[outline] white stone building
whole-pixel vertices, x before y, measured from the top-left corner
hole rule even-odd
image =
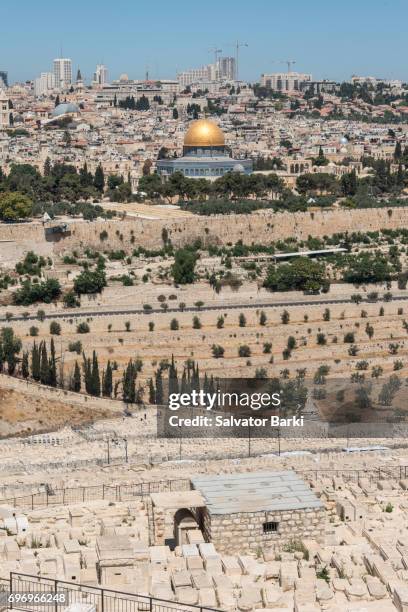
[[[287,92],[300,91],[303,84],[312,81],[312,75],[310,74],[293,72],[289,72],[285,73],[281,73],[261,74],[261,85],[269,88],[275,91],[282,92]]]
[[[47,95],[55,89],[56,85],[55,77],[54,73],[50,72],[44,72],[39,75],[41,76],[34,80],[34,94],[37,98],[42,96]]]
[[[11,115],[10,102],[7,96],[4,91],[5,90],[0,89],[0,130],[4,130],[10,127],[11,123]]]

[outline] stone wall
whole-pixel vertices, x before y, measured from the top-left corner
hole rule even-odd
[[[245,552],[255,552],[265,547],[280,550],[286,544],[306,538],[316,539],[319,543],[324,543],[326,531],[326,514],[324,508],[291,510],[275,512],[254,512],[223,515],[211,515],[206,508],[203,512],[203,529],[205,539],[213,543],[218,552],[230,554],[234,553],[241,554]],[[263,523],[272,521],[279,523],[278,532],[263,533]]]
[[[0,224],[0,240],[13,240],[26,251],[43,249],[48,253],[51,249],[58,253],[70,252],[74,249],[91,247],[101,251],[123,249],[128,251],[139,246],[152,249],[157,249],[163,246],[163,230],[165,229],[174,246],[179,247],[198,239],[202,240],[204,244],[217,244],[222,245],[233,244],[240,240],[245,244],[260,243],[268,244],[272,241],[293,237],[304,240],[311,236],[321,237],[338,232],[370,231],[408,227],[408,207],[352,210],[322,210],[294,213],[274,213],[270,211],[260,211],[251,215],[219,215],[208,217],[201,216],[181,217],[174,219],[149,219],[128,216],[123,220],[116,219],[91,222],[80,220],[69,221],[69,234],[54,242],[45,241],[44,229],[41,223]],[[105,240],[101,240],[100,235],[104,230],[108,236]]]
[[[186,217],[175,220],[128,218],[124,221],[112,220],[93,222],[74,221],[70,224],[71,234],[53,246],[56,251],[70,250],[88,245],[98,249],[129,249],[139,246],[152,249],[162,247],[163,243],[162,233],[165,228],[169,238],[176,247],[182,246],[197,239],[201,239],[205,243],[224,245],[242,240],[245,244],[258,243],[266,243],[291,236],[302,240],[307,239],[309,235],[321,237],[338,232],[373,231],[385,228],[392,229],[408,226],[408,206],[407,208],[322,211],[299,213],[274,213],[266,211],[249,215],[237,215],[202,217]],[[109,237],[101,243],[100,235],[104,229]]]
[[[268,244],[273,241],[290,237],[306,240],[309,235],[320,237],[338,232],[371,231],[408,227],[408,207],[390,209],[382,208],[376,209],[315,211],[300,213],[274,213],[270,211],[264,211],[250,215],[230,215],[182,217],[175,220],[155,219],[144,219],[128,216],[124,221],[114,220],[91,222],[74,221],[70,224],[71,234],[54,245],[56,251],[69,251],[87,246],[102,250],[121,249],[129,250],[138,246],[153,249],[161,248],[163,244],[162,232],[164,228],[174,246],[179,247],[200,238],[204,244],[215,244],[222,245],[233,244],[240,240],[245,244],[260,243]],[[109,237],[104,241],[100,241],[100,234],[104,229]]]

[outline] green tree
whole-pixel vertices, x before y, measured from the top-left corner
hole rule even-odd
[[[153,404],[152,405],[156,404],[156,393],[153,381],[150,377],[148,386],[149,388],[149,404]]]
[[[98,191],[102,193],[104,189],[105,183],[105,179],[103,169],[101,165],[102,164],[99,164],[96,169],[94,179],[94,186]]]
[[[52,167],[50,158],[47,155],[47,157],[44,164],[44,176],[48,176],[52,173],[51,172]]]
[[[197,254],[193,251],[189,249],[180,249],[175,253],[174,262],[172,269],[172,273],[175,284],[190,284],[194,282],[195,278],[195,269],[197,258]]]
[[[123,401],[126,403],[134,403],[136,400],[136,385],[137,369],[133,361],[131,359],[127,365],[122,377],[123,395]]]
[[[240,313],[239,318],[239,327],[245,327],[246,325],[246,318],[244,314],[242,313]]]
[[[29,217],[32,213],[32,208],[33,204],[30,198],[22,193],[16,191],[14,192],[7,192],[0,193],[0,220],[8,222],[17,221]]]
[[[340,181],[342,192],[344,196],[354,196],[357,191],[357,178],[355,170],[353,168],[353,172],[347,173],[342,176]]]
[[[21,350],[22,346],[21,340],[15,336],[14,331],[11,327],[6,327],[1,329],[0,338],[0,360],[2,364],[7,363],[8,374],[13,375],[17,364],[18,357],[17,357]]]
[[[74,291],[70,290],[63,295],[63,303],[66,308],[73,308],[78,307],[80,306],[80,302],[77,297]]]
[[[386,255],[378,252],[372,253],[366,251],[353,255],[348,255],[348,266],[344,269],[343,278],[346,282],[354,284],[379,283],[390,280],[393,272],[392,268]]]
[[[60,335],[61,333],[61,325],[56,321],[52,321],[50,324],[50,334],[53,335]]]
[[[83,364],[84,380],[85,388],[86,392],[90,394],[92,390],[92,384],[91,377],[92,371],[91,360],[85,356],[84,352],[83,355]]]
[[[79,393],[81,389],[81,374],[79,366],[77,361],[75,361],[74,372],[73,372],[71,388],[72,391]]]
[[[89,294],[100,293],[106,285],[106,276],[103,270],[97,270],[93,271],[89,270],[84,270],[80,275],[75,278],[74,283],[74,290],[78,295],[85,294]]]
[[[77,326],[77,333],[83,334],[91,332],[90,331],[90,327],[88,323],[86,322],[80,322]]]
[[[40,351],[38,346],[34,340],[33,346],[31,352],[31,371],[33,379],[38,382],[40,379]]]
[[[112,396],[113,386],[113,374],[111,365],[109,359],[108,361],[105,372],[103,378],[102,395],[105,397],[110,397]]]
[[[220,358],[224,357],[225,350],[222,346],[213,344],[211,349],[213,357],[217,359]]]
[[[322,147],[320,146],[319,148],[318,157],[313,159],[313,161],[314,165],[319,166],[323,166],[328,165],[329,161],[324,155]]]
[[[51,337],[50,348],[49,370],[48,375],[48,384],[53,387],[57,387],[57,380],[56,359],[54,339]]]
[[[288,311],[286,310],[285,309],[281,315],[281,320],[283,324],[288,324],[290,320],[290,315]]]
[[[287,340],[287,348],[291,351],[296,348],[296,340],[293,336],[289,336]]]
[[[238,356],[242,358],[247,358],[251,356],[251,351],[249,346],[247,345],[240,345],[238,349]],[[223,356],[223,355],[224,354],[220,355]],[[214,355],[214,350],[213,353]]]
[[[327,281],[325,266],[319,262],[313,261],[303,257],[293,259],[291,263],[274,266],[269,267],[266,278],[263,286],[272,291],[280,291],[301,290],[311,292],[318,292],[319,290],[327,288],[328,280]]]
[[[91,372],[90,385],[91,387],[90,394],[94,396],[99,397],[101,393],[101,387],[98,360],[95,349],[93,352]]]
[[[24,379],[27,379],[29,376],[29,354],[26,350],[23,354],[21,368],[21,372]]]
[[[193,329],[201,329],[202,325],[200,320],[198,316],[194,316],[193,319]]]
[[[49,380],[49,364],[46,343],[41,341],[40,348],[40,382],[45,385],[47,385]]]
[[[155,378],[155,384],[156,390],[155,397],[157,406],[158,405],[163,405],[164,401],[163,386],[162,376],[162,372],[161,368],[159,368],[156,373]]]
[[[13,294],[13,302],[17,305],[29,305],[38,302],[50,303],[58,298],[61,292],[61,287],[59,281],[56,279],[50,278],[45,281],[40,283],[35,283],[30,280],[27,280],[22,283],[22,287]]]

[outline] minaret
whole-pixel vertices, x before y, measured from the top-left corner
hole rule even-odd
[[[11,124],[11,108],[9,100],[4,91],[4,90],[0,89],[0,130],[4,130],[9,128]]]

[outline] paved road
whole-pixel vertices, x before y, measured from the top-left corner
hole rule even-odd
[[[236,310],[272,308],[284,308],[296,306],[324,306],[336,304],[352,304],[350,298],[338,298],[336,299],[291,301],[262,303],[229,304],[209,305],[199,308],[195,306],[184,308],[183,312],[199,312],[219,310]],[[146,311],[142,308],[128,309],[100,310],[102,309],[86,311],[82,310],[57,312],[44,315],[46,319],[60,319],[81,318],[103,316],[113,316],[122,315],[143,314],[147,315],[152,314],[180,313],[182,312],[178,307],[165,310],[160,308],[156,308]],[[34,314],[27,317],[19,316],[14,316],[10,321],[38,320],[38,316]],[[408,295],[392,297],[392,301],[408,300]],[[360,304],[367,303],[385,303],[380,300],[374,302],[367,300],[362,300]],[[0,322],[5,322],[8,320],[4,317],[0,317]]]

